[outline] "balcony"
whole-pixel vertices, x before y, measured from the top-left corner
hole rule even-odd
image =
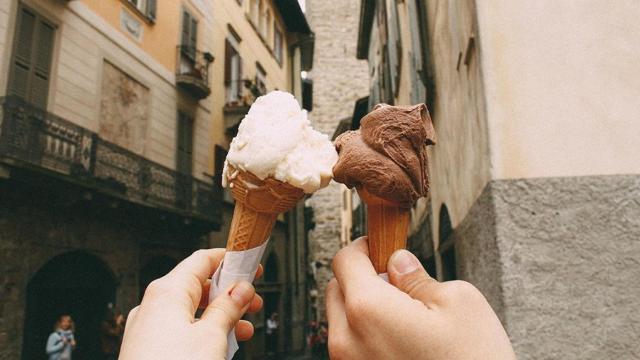
[[[176,80],[177,86],[195,98],[199,100],[206,98],[210,95],[211,91],[209,83],[209,68],[214,59],[213,55],[208,52],[202,52],[191,46],[179,45],[177,48],[177,57]]]
[[[226,101],[223,110],[225,121],[226,134],[231,137],[234,137],[237,133],[238,127],[241,120],[247,113],[250,107],[259,96],[264,95],[266,91],[263,87],[259,86],[253,81],[249,79],[243,79],[228,83],[226,87]]]
[[[222,193],[219,187],[172,170],[100,138],[97,134],[54,115],[36,108],[18,97],[0,97],[0,165],[4,164],[12,167],[35,172],[59,179],[66,183],[77,185],[114,199],[120,199],[132,204],[172,214],[183,219],[185,223],[198,222],[204,232],[219,228],[221,212],[220,208]]]

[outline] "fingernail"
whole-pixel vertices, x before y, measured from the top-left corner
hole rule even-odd
[[[244,306],[250,301],[252,297],[254,292],[253,287],[250,283],[245,281],[238,283],[231,291],[230,296],[239,306]]]
[[[392,256],[389,261],[389,267],[399,274],[404,274],[409,273],[419,268],[420,264],[417,258],[410,252],[406,250],[402,249],[395,252]]]

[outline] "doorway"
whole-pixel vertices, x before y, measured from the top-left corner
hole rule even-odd
[[[56,256],[43,266],[28,283],[26,304],[22,359],[46,359],[45,347],[47,339],[59,317],[64,314],[69,314],[75,322],[75,334],[77,346],[73,354],[73,360],[92,359],[100,359],[102,356],[100,340],[100,327],[109,303],[115,303],[115,294],[116,284],[113,274],[109,268],[100,258],[85,251],[74,251]]]

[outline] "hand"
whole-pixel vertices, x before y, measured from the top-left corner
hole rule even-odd
[[[250,340],[255,330],[250,322],[240,319],[245,312],[258,312],[262,307],[262,300],[250,283],[242,282],[233,285],[207,306],[211,275],[218,267],[224,256],[224,249],[211,250],[199,250],[176,266],[169,274],[152,282],[147,288],[141,303],[129,313],[125,330],[120,359],[222,359],[226,356],[228,332],[235,328],[236,337],[241,341]],[[207,307],[197,322],[194,315],[198,307]],[[262,273],[261,265],[256,275],[258,278]]]
[[[71,339],[70,342],[71,346],[75,348],[76,346],[76,341],[73,339]]]
[[[414,255],[405,250],[397,250],[388,262],[389,284],[381,279],[376,273],[368,257],[366,238],[361,238],[338,252],[333,261],[333,270],[336,277],[329,284],[326,297],[329,326],[329,353],[333,359],[516,359],[511,344],[499,320],[482,294],[473,285],[462,281],[438,282],[429,276]]]

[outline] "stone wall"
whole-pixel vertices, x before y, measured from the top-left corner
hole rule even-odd
[[[198,245],[193,241],[171,240],[167,235],[145,228],[145,217],[128,209],[99,205],[92,200],[71,196],[63,191],[52,193],[41,188],[25,187],[12,181],[0,181],[0,197],[2,201],[0,208],[0,359],[19,359],[21,353],[27,303],[27,286],[36,273],[53,258],[59,255],[79,250],[101,260],[108,267],[116,282],[115,308],[126,313],[140,302],[139,271],[154,255],[164,255],[180,260],[191,252]],[[70,273],[68,279],[75,278]],[[94,314],[99,318],[103,314]],[[47,324],[47,330],[53,324]]]
[[[340,120],[352,117],[355,100],[368,94],[368,84],[367,63],[356,59],[356,49],[360,1],[352,0],[306,0],[307,16],[311,27],[316,35],[313,70],[309,73],[314,82],[314,108],[310,115],[313,126],[320,131],[331,136]],[[318,289],[319,300],[317,304],[319,317],[324,319],[324,287],[331,277],[330,262],[340,245],[340,221],[341,193],[339,184],[333,182],[330,186],[317,192],[307,203],[314,209],[315,228],[309,233],[309,261],[317,270],[315,278]]]
[[[548,178],[491,181],[460,226],[455,229],[458,270],[459,277],[473,283],[485,294],[503,322],[520,359],[636,359],[640,353],[640,314],[637,310],[637,300],[640,296],[640,265],[640,176],[634,175]]]

